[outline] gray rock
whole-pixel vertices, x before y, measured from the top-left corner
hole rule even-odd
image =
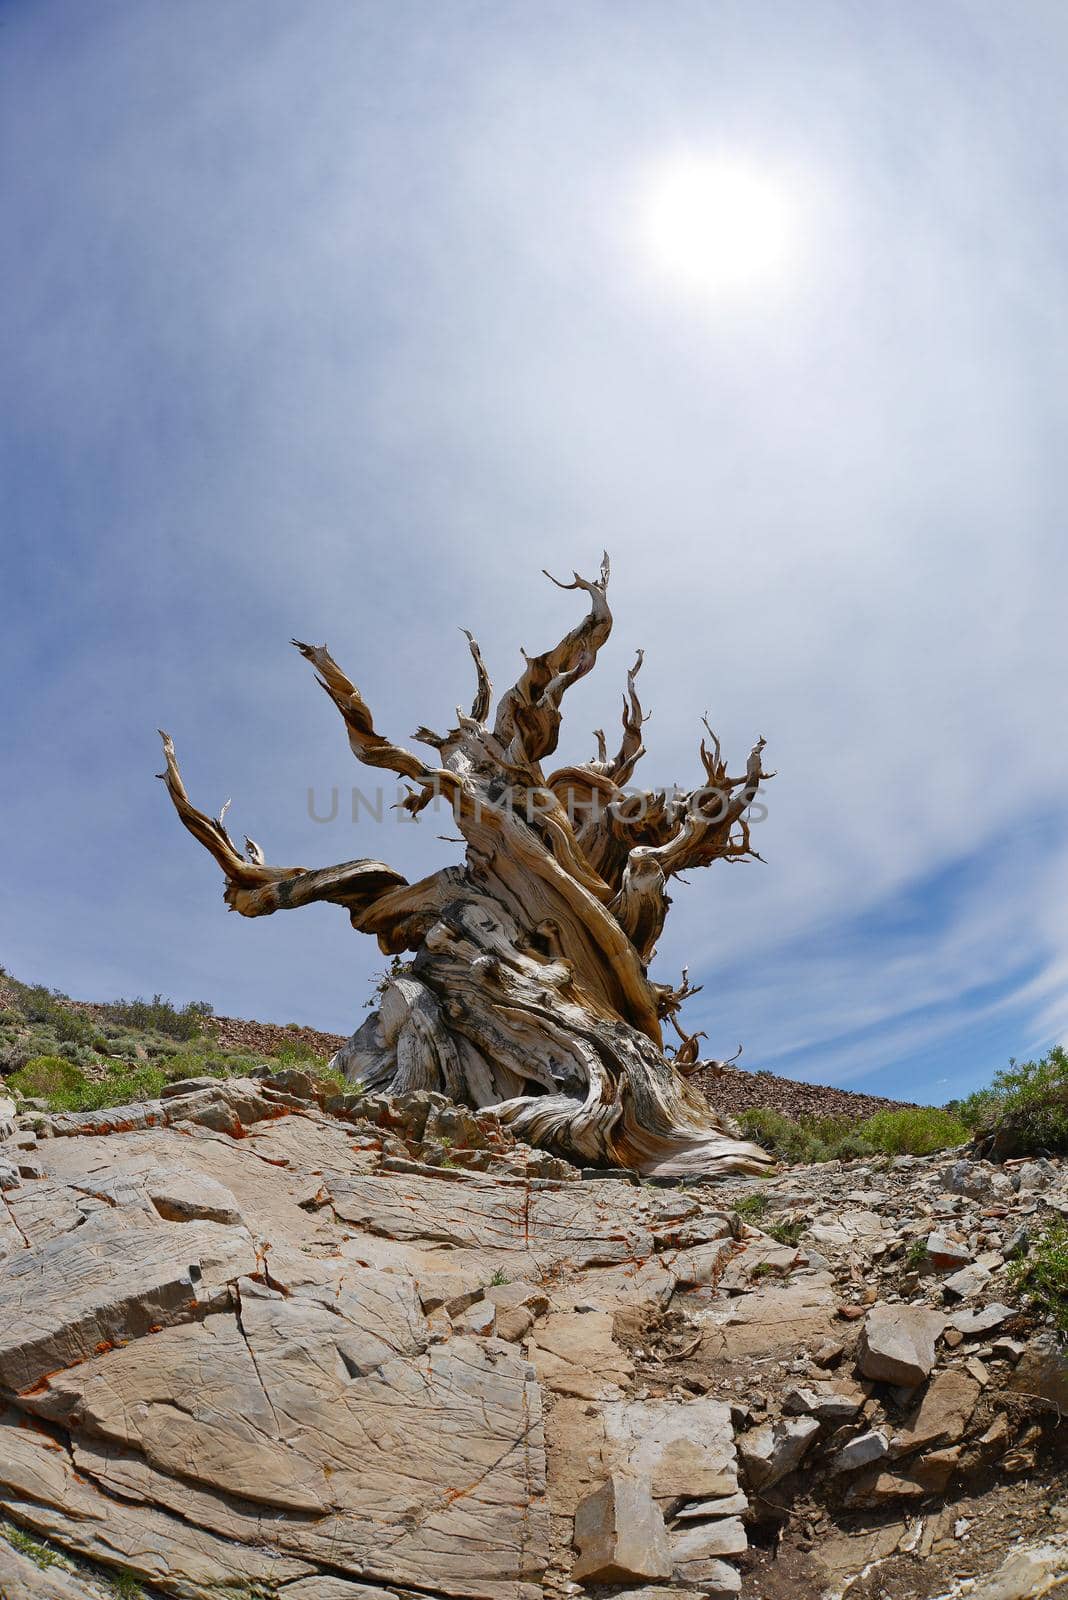
[[[1026,1226],[1020,1224],[1006,1237],[1002,1252],[1007,1260],[1026,1253],[1030,1240],[1030,1235]]]
[[[972,1590],[970,1600],[1044,1600],[1045,1596],[1064,1595],[1068,1582],[1068,1535],[1055,1535],[1049,1539],[1011,1553],[995,1574]]]
[[[945,1326],[945,1314],[923,1306],[899,1305],[876,1305],[867,1314],[858,1349],[858,1365],[864,1377],[912,1388],[924,1381],[935,1365],[935,1342]]]
[[[889,1452],[889,1445],[885,1435],[881,1431],[874,1430],[857,1436],[851,1440],[831,1459],[831,1471],[836,1473],[851,1472],[870,1465],[886,1456]]]
[[[20,1186],[21,1179],[18,1167],[9,1161],[0,1159],[0,1191],[12,1190]]]
[[[740,1594],[742,1582],[741,1574],[727,1562],[714,1558],[686,1563],[673,1574],[677,1582],[698,1584],[702,1600],[731,1600]]]
[[[144,1187],[159,1216],[171,1221],[204,1220],[239,1226],[243,1220],[236,1199],[230,1190],[211,1177],[195,1173],[165,1172],[149,1179]]]
[[[214,1089],[219,1083],[219,1079],[209,1075],[205,1075],[176,1080],[165,1084],[161,1091],[161,1098],[165,1100],[202,1090]]]
[[[820,1390],[798,1387],[787,1390],[783,1398],[783,1411],[789,1415],[814,1415],[822,1421],[848,1421],[856,1415],[864,1401],[863,1393],[851,1394],[833,1390]]]
[[[819,1423],[811,1417],[797,1417],[764,1424],[740,1436],[737,1442],[739,1456],[750,1483],[756,1488],[766,1488],[781,1480],[798,1466],[809,1447],[819,1435]]]
[[[987,1333],[999,1327],[1007,1320],[1016,1314],[1013,1309],[999,1302],[995,1302],[989,1305],[975,1309],[962,1310],[955,1313],[949,1318],[949,1324],[967,1338]]]
[[[940,1231],[932,1231],[926,1238],[926,1251],[930,1260],[938,1267],[961,1267],[972,1261],[972,1253],[967,1244],[952,1239]]]
[[[1008,1386],[1013,1390],[1038,1396],[1057,1408],[1062,1416],[1068,1414],[1068,1357],[1054,1334],[1042,1332],[1030,1339],[1008,1380]]]
[[[971,1299],[982,1293],[991,1283],[991,1272],[983,1266],[973,1263],[943,1280],[942,1285],[943,1290],[959,1299]]]
[[[572,1574],[574,1581],[618,1582],[633,1578],[670,1578],[674,1566],[663,1516],[652,1496],[648,1482],[614,1471],[599,1489],[579,1502],[575,1513],[574,1540],[579,1552]]]
[[[1027,1161],[1017,1169],[1017,1188],[1020,1193],[1033,1193],[1045,1191],[1058,1175],[1056,1169],[1049,1161],[1043,1160]]]
[[[202,1258],[220,1249],[232,1251],[236,1272],[255,1271],[255,1249],[244,1229],[217,1230],[224,1237],[211,1237],[209,1224],[176,1225],[174,1229],[122,1226],[114,1210],[103,1209],[72,1237],[62,1235],[12,1258],[0,1280],[0,1383],[14,1391],[29,1389],[46,1375],[85,1360],[99,1348],[142,1337],[152,1328],[191,1320],[209,1292]]]
[[[688,1563],[744,1553],[749,1544],[740,1517],[727,1517],[717,1520],[686,1527],[673,1533],[670,1539],[670,1548],[675,1571],[681,1571],[684,1580]]]

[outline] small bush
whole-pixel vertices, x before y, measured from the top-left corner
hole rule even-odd
[[[784,1162],[792,1164],[813,1164],[834,1160],[851,1160],[877,1155],[913,1154],[926,1155],[967,1141],[970,1131],[959,1117],[935,1108],[885,1110],[859,1124],[847,1116],[803,1116],[796,1121],[771,1108],[752,1108],[741,1113],[738,1119],[745,1134]]]
[[[279,1046],[271,1052],[272,1057],[283,1066],[322,1066],[327,1059],[314,1050],[312,1046],[302,1040],[293,1040]]]
[[[79,1093],[86,1087],[86,1079],[79,1068],[64,1058],[51,1055],[41,1055],[31,1059],[8,1078],[9,1085],[28,1097],[46,1099],[51,1102],[60,1097]]]
[[[107,1020],[143,1031],[154,1031],[179,1040],[191,1040],[203,1033],[205,1020],[213,1014],[213,1008],[208,1002],[192,1002],[179,1009],[169,1000],[157,993],[150,1001],[140,998],[129,1000],[120,999],[101,1007],[102,1014]]]
[[[1034,1242],[1025,1258],[1010,1267],[1010,1281],[1015,1292],[1040,1314],[1050,1317],[1061,1332],[1068,1335],[1068,1221],[1058,1216],[1050,1222]]]
[[[782,1245],[792,1247],[798,1245],[806,1227],[805,1221],[800,1219],[791,1221],[785,1220],[773,1221],[764,1225],[763,1231]]]
[[[997,1072],[990,1087],[954,1104],[953,1108],[977,1133],[977,1144],[983,1152],[997,1159],[1038,1154],[1068,1155],[1068,1054],[1062,1046],[1056,1046],[1042,1059],[1020,1063],[1011,1059],[1008,1067]]]
[[[752,1108],[741,1113],[738,1119],[745,1134],[784,1162],[792,1164],[813,1164],[835,1159],[846,1160],[875,1153],[875,1148],[849,1118],[803,1116],[797,1121],[769,1108]]]
[[[117,1600],[143,1600],[143,1590],[135,1574],[126,1570],[120,1570],[110,1576],[110,1587]]]
[[[735,1212],[744,1219],[749,1220],[758,1219],[764,1215],[770,1205],[770,1201],[767,1195],[757,1192],[746,1196],[736,1202],[734,1208]]]
[[[145,1064],[132,1070],[125,1070],[121,1067],[111,1069],[104,1079],[86,1083],[77,1093],[50,1097],[55,1110],[83,1111],[97,1110],[158,1099],[166,1080],[160,1068]]]
[[[100,1031],[93,1020],[72,1006],[67,997],[42,985],[25,985],[8,978],[18,1014],[28,1023],[41,1025],[51,1029],[56,1039],[62,1042],[90,1044]]]
[[[750,1108],[740,1113],[738,1120],[744,1134],[780,1159],[790,1163],[807,1163],[827,1158],[816,1140],[803,1127],[780,1112],[767,1108]]]
[[[59,1558],[57,1552],[45,1543],[35,1538],[25,1530],[13,1524],[5,1522],[0,1525],[0,1532],[10,1545],[21,1554],[25,1556],[41,1569],[46,1569],[56,1564]]]
[[[883,1154],[925,1156],[967,1142],[971,1132],[963,1120],[946,1110],[930,1107],[898,1110],[881,1110],[863,1123],[858,1131],[869,1145]]]

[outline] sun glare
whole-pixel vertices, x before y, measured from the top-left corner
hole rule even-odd
[[[736,159],[687,157],[673,160],[653,172],[647,182],[642,221],[646,251],[660,275],[688,291],[714,298],[751,289],[767,289],[788,280],[798,257],[800,241],[796,202],[780,180]]]

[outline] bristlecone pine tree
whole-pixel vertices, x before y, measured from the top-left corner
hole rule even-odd
[[[589,612],[552,650],[531,658],[490,719],[492,688],[476,640],[467,634],[478,684],[471,710],[444,736],[421,726],[412,737],[434,753],[425,760],[376,730],[365,700],[324,648],[295,642],[342,716],[355,758],[409,780],[404,806],[415,816],[439,795],[449,802],[466,846],[466,860],[413,884],[382,862],[364,859],[320,869],[267,865],[260,847],[247,838],[242,856],[223,825],[190,804],[169,737],[162,733],[167,771],[162,775],[183,825],[210,851],[225,875],[228,906],[250,918],[323,900],[345,907],[356,930],[376,935],[383,952],[399,957],[372,1014],[335,1059],[354,1083],[395,1092],[433,1088],[475,1108],[492,1106],[520,1137],[583,1164],[630,1168],[643,1175],[681,1178],[766,1169],[769,1158],[714,1113],[686,1076],[697,1064],[698,1035],[685,1035],[676,1018],[692,987],[654,982],[647,970],[669,906],[668,881],[683,870],[752,857],[747,815],[762,780],[762,738],[753,746],[743,776],[730,777],[714,733],[700,743],[705,783],[693,792],[637,792],[629,783],[642,754],[642,710],[635,685],[642,654],[628,675],[620,749],[610,758],[600,730],[595,760],[545,773],[544,764],[557,748],[564,692],[591,669],[611,629],[606,556],[598,578],[558,585],[589,596]],[[669,1058],[661,1034],[667,1021],[682,1041]]]

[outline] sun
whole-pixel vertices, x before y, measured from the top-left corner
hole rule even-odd
[[[800,231],[797,201],[782,179],[738,158],[687,156],[672,158],[647,174],[640,224],[646,253],[659,275],[685,290],[712,298],[754,289],[769,289],[788,282],[800,258]]]

